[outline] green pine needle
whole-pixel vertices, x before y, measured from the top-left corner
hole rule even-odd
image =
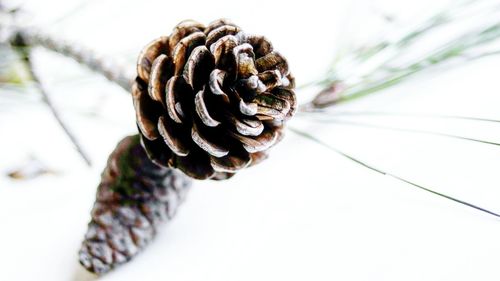
[[[319,109],[314,111],[308,112],[299,112],[299,114],[305,114],[309,117],[316,118],[324,116],[330,117],[369,116],[389,116],[410,117],[427,118],[450,119],[464,120],[484,122],[500,123],[499,119],[484,118],[476,117],[453,115],[429,114],[414,113],[400,112],[392,112],[370,111],[340,111],[331,112]]]
[[[366,163],[326,143],[317,138],[310,134],[301,130],[290,127],[289,128],[291,131],[298,135],[314,142],[354,162],[370,170],[385,176],[388,176],[399,181],[407,184],[414,187],[427,192],[441,197],[477,210],[500,218],[500,214],[494,212],[462,200],[439,192],[410,181],[391,173],[382,170]]]
[[[474,142],[496,146],[500,146],[500,143],[484,140],[473,138],[456,135],[443,133],[432,131],[411,129],[394,127],[385,126],[372,124],[368,123],[353,121],[349,121],[335,118],[331,118],[327,119],[323,118],[324,119],[317,119],[318,122],[325,123],[329,123],[342,124],[354,126],[364,127],[378,129],[404,132],[411,133],[432,135],[442,137],[457,139],[467,141]]]
[[[322,79],[308,83],[299,88],[318,86],[324,89],[321,95],[328,94],[328,89],[332,89],[337,85],[342,85],[342,91],[331,93],[332,98],[312,101],[312,107],[326,107],[338,103],[356,100],[399,84],[427,70],[450,63],[465,63],[490,56],[500,54],[500,49],[491,49],[491,45],[500,39],[500,22],[495,19],[499,17],[499,4],[482,6],[483,1],[466,1],[440,12],[429,18],[396,40],[387,40],[383,38],[376,42],[346,53],[335,60],[330,68]],[[479,23],[484,22],[482,26],[464,32],[455,37],[440,43],[427,53],[422,55],[418,55],[419,48],[417,44],[424,42],[426,36],[435,35],[447,30],[469,18],[478,19]],[[402,56],[412,58],[406,61]],[[361,68],[366,71],[358,72]]]

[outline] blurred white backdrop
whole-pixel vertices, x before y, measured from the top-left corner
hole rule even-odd
[[[153,243],[132,262],[104,276],[100,280],[459,280],[500,280],[500,220],[466,207],[432,195],[371,171],[289,131],[285,140],[273,149],[269,160],[224,182],[197,182],[174,220],[163,228]],[[36,67],[59,109],[94,161],[93,168],[86,168],[35,91],[0,105],[0,223],[0,280],[94,280],[78,263],[77,253],[86,228],[100,175],[109,153],[121,137],[136,132],[131,99],[123,90],[67,59],[40,49],[34,58]],[[183,19],[192,18],[204,23],[223,17],[231,19],[248,32],[266,35],[287,58],[299,85],[315,79],[324,73],[339,48],[389,32],[380,22],[380,14],[394,15],[401,25],[409,24],[448,5],[450,1],[345,1],[211,1],[25,0],[21,5],[31,16],[32,24],[65,38],[78,42],[134,66],[135,58],[142,46],[157,36],[169,33],[173,26]],[[321,125],[296,118],[292,124],[371,164],[421,184],[490,209],[500,211],[500,148],[495,146],[435,136],[340,125]],[[449,114],[500,119],[498,72],[500,57],[490,57],[447,71],[432,71],[386,92],[340,107],[344,109]],[[500,141],[499,124],[425,118],[364,116],[354,119],[378,124],[429,130]],[[4,176],[34,156],[57,173],[28,180],[17,181]],[[298,91],[301,103],[311,99],[313,92]],[[22,1],[6,1],[13,5]]]

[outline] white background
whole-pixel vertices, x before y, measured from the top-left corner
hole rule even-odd
[[[101,278],[105,280],[219,280],[500,280],[500,219],[435,196],[393,179],[373,172],[315,143],[289,132],[284,141],[274,148],[268,160],[224,182],[196,182],[176,218],[162,229],[154,242],[132,262]],[[100,174],[109,153],[121,137],[135,132],[134,116],[130,97],[119,88],[66,59],[39,49],[35,58],[37,69],[63,115],[95,162],[90,170],[84,165],[36,93],[27,93],[0,106],[0,280],[94,280],[78,263],[77,253],[86,228]],[[373,29],[381,12],[393,13],[404,25],[446,5],[446,1],[182,1],[133,1],[99,0],[80,7],[81,0],[22,1],[34,25],[129,63],[131,68],[141,47],[157,36],[168,33],[175,24],[188,17],[206,23],[220,17],[230,18],[250,33],[265,34],[288,59],[299,85],[315,79],[324,73],[337,48],[360,38],[376,38],[384,31]],[[297,118],[291,124],[372,165],[439,191],[500,212],[500,147],[436,136],[341,125],[323,125]],[[431,71],[393,89],[339,109],[463,115],[500,119],[498,73],[499,57],[492,57],[445,71]],[[352,120],[406,128],[431,130],[500,142],[499,124],[434,118],[384,117],[364,116]],[[58,173],[20,182],[5,176],[9,171],[23,165],[32,155]],[[80,10],[57,24],[51,23],[76,8]],[[301,103],[308,100],[313,92],[298,92]]]

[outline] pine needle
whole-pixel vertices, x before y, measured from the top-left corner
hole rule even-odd
[[[290,127],[289,128],[291,131],[298,135],[316,143],[346,158],[370,170],[385,176],[388,176],[399,181],[419,189],[438,196],[446,199],[491,215],[500,218],[500,214],[494,212],[489,210],[465,201],[436,191],[413,182],[391,173],[380,169],[366,163],[365,162],[346,153],[324,142],[310,134],[301,130]]]
[[[338,119],[333,118],[335,119],[318,120],[318,122],[327,122],[339,124],[343,124],[347,125],[364,127],[378,129],[394,131],[398,131],[410,133],[423,134],[432,135],[442,137],[452,138],[462,140],[474,142],[496,146],[500,146],[500,143],[484,140],[455,135],[437,132],[431,131],[411,129],[394,127],[384,126],[361,122],[357,122]]]
[[[467,63],[474,60],[500,54],[499,48],[492,45],[500,40],[500,24],[497,19],[499,15],[500,7],[497,3],[493,5],[484,1],[466,2],[461,1],[461,3],[439,12],[424,21],[395,40],[381,38],[373,44],[368,43],[357,49],[352,50],[333,62],[331,67],[322,79],[306,84],[306,86],[319,86],[323,89],[310,104],[306,105],[308,109],[315,108],[323,108],[342,102],[352,101],[384,90],[399,84],[427,70],[452,63]],[[476,18],[476,22],[456,36],[443,40],[434,43],[431,49],[424,54],[420,54],[420,44],[429,36],[440,35],[465,21]],[[339,85],[341,90],[331,91],[328,89],[339,89]]]
[[[325,115],[333,117],[356,116],[390,116],[413,117],[426,118],[449,119],[453,119],[464,120],[485,122],[500,123],[500,119],[495,119],[476,117],[465,116],[453,115],[429,114],[399,112],[366,111],[344,111],[330,112],[319,109],[309,112],[301,112],[301,113],[318,115],[313,117],[318,117],[321,115]]]

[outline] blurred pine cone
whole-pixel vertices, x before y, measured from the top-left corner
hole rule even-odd
[[[115,267],[128,261],[149,243],[155,235],[159,223],[172,218],[176,211],[179,203],[183,201],[190,184],[190,179],[176,170],[157,166],[149,160],[141,145],[139,135],[127,137],[120,142],[109,158],[107,166],[102,175],[102,179],[97,191],[96,201],[91,214],[92,218],[79,254],[80,263],[88,270],[100,274],[105,273]]]
[[[281,139],[284,122],[294,114],[296,109],[296,100],[294,92],[294,80],[289,71],[287,62],[284,57],[274,50],[271,44],[265,37],[245,34],[240,28],[226,20],[217,20],[206,27],[194,21],[184,21],[177,25],[169,37],[160,37],[145,47],[139,57],[137,67],[138,76],[133,86],[133,97],[137,121],[143,144],[150,158],[159,165],[178,168],[191,177],[199,179],[226,179],[242,168],[255,164],[266,157],[266,151]]]

